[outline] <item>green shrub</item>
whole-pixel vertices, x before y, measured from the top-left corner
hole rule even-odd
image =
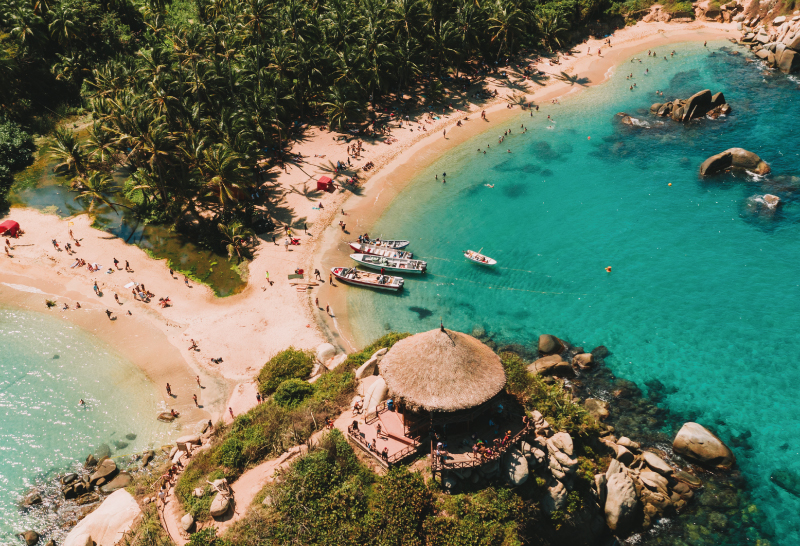
[[[36,149],[33,138],[14,122],[0,119],[0,166],[4,166],[11,172],[25,168],[33,163],[33,154]]]
[[[245,460],[243,453],[244,448],[244,444],[238,437],[229,437],[222,443],[216,451],[216,461],[222,466],[233,469],[239,469],[243,467]]]
[[[432,493],[427,486],[422,475],[417,472],[410,472],[404,467],[391,469],[387,474],[378,479],[371,497],[370,509],[372,514],[371,524],[375,530],[370,535],[375,538],[377,543],[386,546],[415,546],[424,544],[422,533],[423,522],[432,512]]]
[[[518,522],[522,521],[524,504],[521,498],[509,490],[488,488],[473,495],[456,495],[446,500],[445,509],[448,516],[437,516],[428,518],[423,525],[427,546],[446,546],[466,544],[484,546],[521,546],[520,526]]]
[[[280,384],[274,394],[274,400],[279,405],[288,408],[295,408],[315,392],[314,385],[311,384],[301,379],[289,379]]]
[[[270,359],[261,370],[258,377],[259,391],[263,396],[267,396],[273,393],[282,382],[291,379],[302,379],[307,377],[310,373],[313,367],[314,361],[314,355],[309,351],[301,351],[292,347],[280,352]]]
[[[125,535],[119,544],[122,546],[173,546],[173,543],[161,524],[155,502],[142,507],[143,516],[138,525]]]

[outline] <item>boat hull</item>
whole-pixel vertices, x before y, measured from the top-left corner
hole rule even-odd
[[[393,292],[397,292],[403,289],[403,279],[398,277],[392,277],[392,279],[396,279],[400,282],[396,284],[380,284],[372,282],[367,282],[357,279],[347,278],[344,274],[344,272],[349,270],[349,268],[332,268],[331,271],[334,277],[341,282],[352,285]]]
[[[387,272],[415,274],[420,274],[425,273],[427,267],[427,263],[419,260],[396,260],[404,262],[405,267],[402,266],[369,262],[363,260],[369,255],[361,254],[351,254],[350,257],[355,261],[365,267],[375,270],[383,270]],[[413,266],[418,263],[417,267]]]
[[[381,247],[377,247],[373,245],[359,243],[357,242],[352,242],[348,245],[357,253],[358,253],[382,256],[390,258],[408,259],[412,259],[414,255],[410,252]]]

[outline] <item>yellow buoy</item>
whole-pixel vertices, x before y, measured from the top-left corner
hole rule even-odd
[[[668,186],[672,186],[672,183],[668,183]]]

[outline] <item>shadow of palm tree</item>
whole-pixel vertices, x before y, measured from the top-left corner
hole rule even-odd
[[[580,77],[577,75],[572,75],[565,73],[567,72],[562,71],[559,75],[553,76],[557,79],[571,85],[578,85],[585,86],[589,83],[589,79],[584,77]]]

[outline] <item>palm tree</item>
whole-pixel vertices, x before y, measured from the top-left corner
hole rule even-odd
[[[107,205],[117,213],[115,206],[121,206],[128,208],[127,206],[112,202],[108,199],[107,195],[118,192],[113,185],[113,181],[109,175],[98,171],[94,171],[87,177],[76,177],[71,184],[71,190],[78,192],[74,199],[84,201],[89,201],[88,212],[92,213],[98,203]]]
[[[506,48],[513,51],[514,40],[517,35],[524,32],[525,13],[519,7],[515,0],[498,0],[494,17],[489,20],[489,27],[494,33],[491,39],[494,42],[499,42],[497,60],[499,60],[504,48]]]
[[[549,51],[553,52],[553,44],[559,47],[562,45],[561,40],[563,35],[568,29],[562,23],[558,14],[551,11],[547,11],[541,10],[536,16],[536,24],[538,31],[541,36],[542,41]]]
[[[80,177],[85,176],[88,165],[88,159],[85,151],[74,134],[70,131],[60,128],[55,131],[53,138],[54,142],[47,147],[46,150],[50,157],[60,162],[52,169],[55,172],[73,173]]]
[[[108,163],[114,156],[114,148],[115,140],[113,134],[105,129],[98,123],[94,123],[89,130],[89,137],[87,143],[87,148],[89,152],[88,159],[102,163]]]
[[[203,152],[203,159],[199,167],[201,173],[208,191],[207,196],[215,198],[221,206],[223,215],[228,211],[231,203],[237,202],[248,194],[243,189],[249,180],[245,170],[241,163],[242,158],[229,147],[223,144],[218,144]]]
[[[250,250],[248,247],[255,238],[254,230],[244,227],[240,221],[234,221],[229,224],[218,224],[218,228],[222,236],[223,241],[226,245],[227,252],[230,260],[235,254],[240,262],[243,257],[250,257]]]
[[[337,127],[340,129],[344,128],[348,123],[357,119],[359,103],[354,100],[348,99],[345,93],[339,87],[335,87],[328,97],[328,101],[321,104],[325,109],[325,113],[331,127]]]
[[[51,35],[57,42],[71,52],[73,42],[78,32],[78,22],[80,15],[79,11],[73,8],[60,3],[52,12],[52,19],[48,27]]]

